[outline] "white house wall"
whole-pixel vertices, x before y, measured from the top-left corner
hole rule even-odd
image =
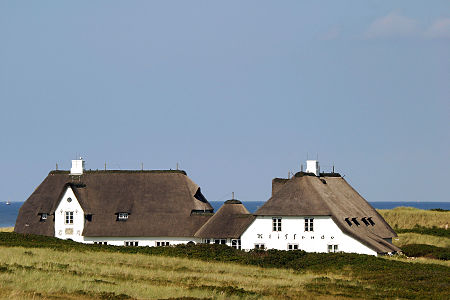
[[[309,252],[328,252],[328,245],[338,245],[338,251],[372,255],[377,255],[377,253],[353,238],[343,233],[329,216],[282,217],[282,227],[280,232],[272,231],[272,216],[258,216],[242,235],[241,238],[242,249],[249,250],[255,248],[255,244],[264,244],[266,249],[288,250],[288,244],[298,244],[299,249]],[[314,218],[313,232],[305,232],[305,223],[304,218]],[[273,216],[278,218],[281,216]]]
[[[69,186],[60,201],[55,211],[55,237],[62,239],[70,239],[79,242],[83,242],[83,238],[82,234],[83,232],[85,219],[84,212],[79,203],[72,189]],[[65,211],[73,211],[73,224],[65,224]],[[72,202],[68,202],[68,198],[72,198]]]
[[[192,237],[193,238],[183,237],[84,237],[84,243],[92,244],[95,242],[107,242],[108,245],[120,246],[124,246],[126,242],[138,242],[138,246],[148,246],[150,247],[157,246],[157,242],[169,242],[171,245],[186,244],[192,241],[192,242],[196,243],[201,243],[201,239]]]

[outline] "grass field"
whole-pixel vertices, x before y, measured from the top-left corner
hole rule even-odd
[[[410,207],[398,207],[394,209],[385,210],[385,209],[377,210],[385,219],[391,226],[392,228],[411,229],[417,226],[421,226],[431,228],[434,226],[440,228],[444,228],[450,225],[450,211],[446,211],[442,212],[438,211],[424,210],[419,209]]]
[[[450,267],[443,261],[429,260],[425,264],[415,259],[413,264],[402,258],[388,259],[356,254],[328,254],[306,253],[302,251],[252,251],[247,253],[222,245],[204,245],[168,247],[123,247],[88,245],[41,236],[29,236],[12,233],[0,233],[0,298],[25,298],[44,299],[49,298],[72,299],[125,299],[129,298],[148,299],[175,299],[181,297],[192,297],[187,299],[340,299],[348,298],[370,299],[448,299],[450,295]]]

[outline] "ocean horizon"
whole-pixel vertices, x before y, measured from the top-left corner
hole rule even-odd
[[[439,209],[450,210],[450,202],[417,202],[409,201],[411,202],[391,201],[380,201],[378,202],[369,202],[374,208],[379,209],[391,209],[404,206],[407,207],[411,207],[428,210],[431,209]],[[15,223],[19,210],[23,203],[24,202],[12,202],[8,206],[4,200],[0,204],[0,227],[13,227]],[[263,205],[266,201],[242,201],[244,205],[249,211],[249,212],[253,213]],[[209,201],[214,209],[215,213],[223,205],[224,201]]]

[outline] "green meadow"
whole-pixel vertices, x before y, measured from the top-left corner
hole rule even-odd
[[[445,226],[450,212],[432,212],[403,208],[389,211],[379,211],[391,224],[395,222],[399,237],[393,242],[402,247],[406,255],[387,257],[376,257],[354,254],[334,253],[330,254],[308,253],[301,251],[257,251],[243,252],[223,245],[182,245],[174,247],[121,247],[80,244],[49,237],[16,234],[9,228],[0,230],[0,299],[7,299],[450,299],[450,281],[449,238]],[[410,216],[403,219],[402,212]]]

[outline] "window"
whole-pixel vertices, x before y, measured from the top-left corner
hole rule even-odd
[[[47,213],[46,213],[41,213],[40,216],[40,221],[45,222],[46,219],[47,221],[48,215]]]
[[[349,226],[352,226],[352,224],[350,220],[348,219],[350,218],[345,218],[345,220]]]
[[[357,218],[352,218],[352,222],[353,221],[355,225],[359,226],[360,224],[357,220]]]
[[[364,216],[362,219],[361,219],[366,226],[370,225],[369,224],[369,223]]]
[[[273,222],[272,225],[273,223],[273,231],[279,231],[277,232],[281,231],[281,220],[283,219],[279,218],[272,218]]]
[[[66,211],[65,214],[65,224],[73,224],[73,211]]]
[[[234,239],[232,240],[231,241],[231,246],[236,249],[239,249],[240,251],[241,247],[241,240],[239,239]]]
[[[125,246],[138,246],[138,241],[126,241],[124,242]]]
[[[226,239],[214,239],[214,244],[224,244],[225,246],[226,242]]]
[[[370,224],[370,225],[374,226],[375,224],[373,220],[372,221],[372,217],[369,217],[368,220]]]
[[[67,202],[69,202],[69,204],[72,200],[73,199],[69,197],[68,199],[67,197]]]
[[[156,246],[158,247],[163,246],[168,246],[171,244],[167,241],[158,241],[160,242],[156,242]]]
[[[105,241],[100,241],[98,242],[94,242],[94,244],[103,245],[107,245],[107,242]]]
[[[209,239],[204,239],[204,243],[206,244],[210,244],[211,242],[211,240]]]
[[[254,249],[260,250],[264,250],[265,248],[265,244],[261,243],[256,243],[258,244],[254,244]]]
[[[314,231],[313,224],[314,219],[312,218],[305,218],[305,231],[310,231],[310,232]]]
[[[328,253],[338,252],[338,245],[328,245]]]
[[[288,244],[288,250],[299,250],[299,245],[297,244]]]
[[[118,213],[118,220],[124,221],[128,219],[128,213],[124,212],[120,212],[122,213]]]
[[[86,221],[91,222],[92,220],[92,214],[86,214],[85,217]]]

